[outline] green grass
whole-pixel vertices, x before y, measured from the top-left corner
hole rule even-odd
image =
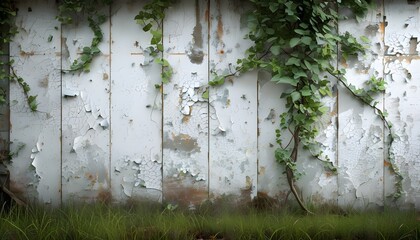
[[[60,209],[44,209],[39,207],[21,208],[14,207],[8,212],[2,212],[0,216],[0,239],[166,239],[420,239],[420,215],[414,211],[355,212],[347,213],[343,211],[330,211],[323,209],[324,213],[319,213],[313,216],[307,216],[295,211],[282,209],[278,210],[257,210],[253,208],[233,208],[229,206],[208,203],[198,208],[194,212],[178,208],[174,210],[166,209],[161,204],[143,203],[135,205],[120,207],[99,204],[95,205],[67,206]]]

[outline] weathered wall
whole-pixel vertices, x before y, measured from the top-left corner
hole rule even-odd
[[[78,57],[82,47],[90,43],[92,34],[85,22],[63,26],[55,19],[57,8],[55,0],[19,0],[19,12],[16,22],[20,32],[10,45],[10,57],[15,60],[13,67],[29,84],[39,100],[39,112],[31,113],[23,99],[23,94],[16,82],[10,85],[10,138],[12,151],[20,149],[8,166],[12,179],[12,190],[29,200],[55,205],[71,200],[91,201],[112,199],[119,202],[142,198],[196,204],[206,199],[230,194],[246,200],[255,197],[259,192],[283,201],[288,193],[287,181],[282,174],[283,170],[274,160],[275,138],[274,131],[278,125],[278,116],[283,110],[283,100],[278,98],[284,86],[271,83],[269,72],[255,71],[231,79],[222,86],[214,88],[207,86],[213,72],[227,73],[251,43],[242,37],[246,35],[246,4],[237,0],[181,0],[168,10],[163,26],[164,55],[175,69],[172,81],[160,90],[153,86],[160,81],[160,67],[150,62],[150,57],[143,51],[152,37],[143,32],[133,19],[145,3],[141,1],[122,0],[103,10],[110,18],[102,25],[104,40],[99,47],[102,54],[93,60],[90,73],[65,73],[74,59]],[[353,20],[341,21],[338,27],[339,32],[349,31],[357,36],[366,35],[372,40],[368,55],[346,62],[339,57],[337,64],[347,69],[347,78],[358,87],[371,75],[384,77],[388,84],[388,91],[377,99],[388,112],[398,136],[393,147],[396,163],[403,176],[404,195],[395,203],[386,197],[393,193],[395,177],[389,170],[384,126],[371,110],[353,99],[347,91],[333,81],[334,96],[324,101],[331,111],[320,123],[321,132],[318,139],[338,170],[338,176],[325,170],[321,163],[302,153],[299,169],[305,172],[298,184],[306,201],[336,203],[344,206],[365,207],[391,206],[420,208],[420,96],[417,91],[420,87],[419,56],[419,13],[420,3],[410,4],[404,1],[380,0],[360,23]],[[207,89],[210,93],[208,100],[201,96]],[[344,9],[339,14],[348,14]]]

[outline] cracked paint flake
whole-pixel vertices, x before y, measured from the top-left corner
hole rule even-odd
[[[161,190],[161,176],[160,171],[161,165],[159,161],[151,161],[141,156],[134,156],[134,158],[129,156],[125,156],[120,162],[114,169],[117,173],[117,177],[120,172],[130,172],[130,175],[126,176],[123,176],[121,185],[123,189],[124,194],[128,196],[128,197],[132,197],[133,193],[138,189],[145,188],[143,189]]]
[[[92,63],[92,72],[80,74],[63,74],[60,80],[60,50],[65,69],[76,58],[81,46],[90,41],[88,27],[65,26],[58,31],[53,28],[59,25],[54,18],[57,10],[53,0],[39,2],[23,1],[18,3],[21,10],[32,4],[33,11],[18,15],[17,25],[20,31],[11,47],[11,55],[15,60],[14,67],[28,82],[41,103],[39,112],[31,113],[20,99],[22,92],[15,85],[11,84],[11,138],[21,140],[26,146],[14,157],[10,167],[16,186],[26,185],[26,195],[46,203],[53,203],[59,191],[57,186],[48,183],[60,182],[56,175],[59,169],[60,132],[62,124],[63,174],[63,201],[71,195],[84,199],[99,195],[91,189],[101,192],[109,186],[108,165],[111,158],[116,193],[134,198],[141,195],[146,191],[161,192],[163,181],[168,200],[181,199],[193,208],[201,201],[209,196],[208,187],[215,193],[237,194],[239,190],[252,190],[249,196],[268,185],[267,191],[276,197],[284,186],[284,179],[274,173],[283,171],[265,161],[274,162],[273,149],[276,143],[272,133],[283,100],[270,101],[260,98],[257,106],[255,84],[248,88],[240,81],[256,79],[253,74],[230,79],[223,87],[206,89],[209,71],[226,72],[248,45],[239,37],[245,31],[242,1],[210,1],[211,9],[206,9],[208,1],[196,1],[195,7],[190,1],[182,0],[167,17],[164,23],[165,56],[175,68],[173,80],[164,90],[163,98],[153,87],[160,72],[151,64],[152,58],[145,48],[136,55],[129,55],[151,40],[146,36],[132,36],[128,33],[139,30],[135,22],[126,29],[112,28],[113,63],[109,66],[109,43],[101,45],[102,55]],[[419,53],[418,2],[412,5],[390,0],[385,2],[386,22],[381,22],[384,16],[381,11],[373,10],[359,23],[341,21],[339,29],[364,33],[373,41],[367,55],[340,64],[347,69],[347,79],[361,79],[351,84],[360,87],[368,74],[380,77],[383,71],[389,85],[384,102],[397,136],[391,150],[395,156],[396,165],[404,176],[402,198],[396,203],[400,206],[420,208],[419,175],[420,167],[416,160],[420,158],[418,97]],[[382,174],[384,146],[383,126],[376,119],[371,110],[349,102],[341,88],[338,98],[326,103],[332,113],[320,121],[322,127],[317,139],[332,162],[339,162],[339,190],[335,189],[337,179],[321,169],[316,161],[305,163],[301,189],[304,195],[309,192],[313,201],[327,201],[338,196],[340,205],[383,205],[382,188],[386,195],[391,194],[392,178]],[[112,22],[126,22],[126,16],[136,14],[130,9],[138,9],[142,3],[118,1],[116,9],[125,9]],[[268,82],[261,82],[259,96],[270,96],[271,88]],[[146,107],[131,108],[126,99]],[[162,122],[160,98],[166,103]],[[132,63],[143,62],[144,68],[131,67]],[[114,135],[110,132],[110,119],[112,115]],[[201,96],[209,89],[209,100]],[[334,112],[338,100],[340,113]],[[383,54],[384,58],[385,72],[381,68]],[[136,43],[135,49],[123,50]],[[62,47],[58,40],[63,32]],[[212,43],[208,48],[207,35]],[[130,8],[131,4],[140,4],[135,8]],[[139,140],[141,134],[148,138]],[[163,131],[165,139],[159,139]],[[161,146],[165,154],[162,160]]]
[[[199,81],[197,79],[197,73],[192,73],[191,76],[191,82],[185,82],[180,88],[180,97],[181,101],[180,108],[180,112],[184,115],[188,116],[191,115],[193,105],[199,102],[204,103],[202,102],[207,102],[207,99],[203,98],[203,94],[207,91],[207,87],[199,86],[202,84],[203,80]]]

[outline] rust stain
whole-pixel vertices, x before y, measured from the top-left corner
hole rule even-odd
[[[391,166],[390,162],[386,161],[384,161],[384,166],[386,167],[390,167]]]
[[[191,117],[190,115],[187,115],[182,118],[182,123],[184,123],[185,124],[189,122]]]
[[[264,175],[266,170],[266,168],[262,166],[261,166],[258,173],[260,175]]]
[[[107,189],[99,189],[99,192],[96,198],[100,203],[106,204],[110,204],[112,201],[112,193]]]
[[[166,201],[173,201],[182,206],[187,206],[191,204],[197,205],[200,204],[208,198],[208,192],[207,187],[201,187],[183,186],[181,180],[173,179],[175,178],[171,178],[164,181],[164,196]]]
[[[25,57],[30,56],[34,56],[35,55],[34,51],[28,52],[23,51],[21,50],[20,52],[20,56]],[[38,54],[36,55],[41,55],[39,54]]]
[[[108,80],[109,79],[109,75],[107,73],[103,73],[103,80]]]
[[[92,186],[93,185],[96,183],[97,179],[96,175],[95,175],[91,173],[86,173],[85,175],[86,179],[90,181]]]
[[[386,23],[384,22],[380,22],[379,25],[379,33],[383,35],[385,31],[385,27]]]
[[[204,17],[204,19],[207,23],[209,19],[209,10],[207,7],[206,9]]]
[[[222,1],[218,0],[216,2],[217,5],[218,15],[217,19],[218,17],[217,32],[217,37],[219,41],[221,41],[223,36],[223,24],[221,10],[221,2]]]

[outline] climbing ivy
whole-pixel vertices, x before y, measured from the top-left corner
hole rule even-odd
[[[298,154],[301,148],[307,149],[315,157],[324,163],[330,171],[337,171],[315,139],[319,132],[318,123],[323,115],[329,110],[323,103],[323,98],[332,96],[333,78],[352,94],[355,98],[373,109],[382,120],[389,131],[389,144],[391,145],[396,137],[392,130],[392,126],[387,119],[387,113],[381,110],[375,100],[375,95],[383,93],[386,87],[385,81],[381,78],[373,76],[367,80],[363,88],[357,88],[347,82],[345,69],[336,66],[333,60],[340,59],[346,60],[365,54],[367,39],[363,37],[357,39],[349,33],[338,33],[337,26],[340,19],[337,8],[349,8],[356,19],[361,19],[368,9],[370,0],[343,0],[331,1],[309,0],[268,0],[264,1],[250,0],[253,10],[249,15],[248,21],[249,33],[247,37],[255,43],[246,52],[246,57],[237,61],[236,72],[226,76],[216,76],[208,85],[215,86],[223,84],[226,78],[255,69],[264,69],[272,74],[272,81],[287,86],[287,90],[279,94],[286,102],[286,111],[280,115],[280,124],[275,134],[278,147],[275,151],[276,161],[285,167],[285,171],[291,191],[302,208],[310,214],[294,185],[300,174],[297,170]],[[60,0],[58,20],[64,24],[71,24],[76,17],[86,17],[94,36],[90,46],[84,47],[81,56],[75,60],[68,71],[89,71],[89,66],[95,56],[100,53],[98,46],[103,39],[103,34],[99,26],[105,22],[107,17],[98,11],[102,5],[109,5],[112,0]],[[143,31],[151,33],[152,37],[149,46],[142,50],[154,58],[156,63],[162,66],[162,83],[169,83],[174,70],[163,56],[162,23],[165,16],[165,10],[174,2],[170,0],[152,0],[135,16],[135,20],[143,27]],[[8,43],[16,32],[13,17],[17,14],[11,0],[1,2],[1,13],[0,26],[8,26],[9,32],[1,32],[3,41]],[[1,79],[16,80],[23,89],[31,109],[36,110],[36,96],[29,96],[30,87],[12,69],[11,74],[1,72]],[[396,191],[393,197],[398,198],[402,191],[402,177],[395,165],[391,146],[388,146],[388,157],[392,169],[397,176]],[[0,90],[0,103],[5,101],[4,95]],[[3,64],[11,65],[11,61]],[[208,99],[208,90],[205,95]]]
[[[17,10],[12,0],[3,0],[0,4],[0,33],[1,45],[8,44],[12,41],[14,36],[18,33],[18,29],[15,25],[15,18],[17,14]],[[37,95],[30,95],[30,87],[25,81],[22,77],[18,76],[13,66],[14,60],[0,60],[0,80],[4,81],[17,82],[22,89],[27,103],[31,111],[37,111]],[[7,90],[2,87],[0,90],[0,104],[7,104]],[[6,56],[9,54],[0,49],[0,56]]]
[[[401,196],[402,188],[402,177],[395,165],[391,146],[395,137],[391,124],[387,119],[387,113],[379,108],[375,96],[384,92],[386,87],[384,79],[372,76],[366,82],[364,88],[357,88],[348,82],[345,76],[346,72],[344,68],[339,68],[334,64],[334,60],[341,59],[345,61],[366,54],[366,45],[369,41],[364,35],[358,39],[348,32],[341,34],[336,30],[340,19],[337,9],[344,8],[349,9],[358,21],[362,19],[370,5],[370,0],[341,0],[333,1],[303,0],[299,1],[289,0],[270,0],[264,1],[250,0],[253,11],[249,14],[248,21],[249,33],[247,37],[255,44],[246,50],[246,57],[237,60],[236,71],[228,75],[216,75],[209,85],[216,86],[224,84],[226,78],[255,69],[264,69],[272,74],[272,81],[287,86],[287,91],[278,94],[286,100],[286,111],[280,115],[280,125],[276,132],[276,139],[278,147],[275,151],[276,161],[285,167],[285,171],[291,191],[300,205],[306,212],[310,213],[296,190],[295,182],[301,174],[297,171],[298,153],[301,148],[308,150],[312,155],[325,164],[328,169],[333,172],[337,171],[315,139],[319,132],[318,123],[323,115],[329,110],[323,103],[323,97],[332,97],[332,88],[335,84],[334,78],[359,101],[372,108],[381,119],[389,131],[388,158],[392,169],[397,177],[394,200]],[[155,48],[162,52],[160,29],[165,10],[169,7],[171,1],[155,0],[150,3],[136,16],[136,20],[144,26],[143,30],[151,32],[153,36],[151,44],[155,44]],[[289,136],[286,144],[282,141]],[[151,30],[154,25],[156,22],[156,28]]]
[[[64,25],[74,23],[75,18],[86,17],[90,28],[94,34],[91,44],[82,48],[82,52],[79,58],[74,60],[68,71],[72,72],[79,71],[90,72],[90,65],[94,57],[100,54],[99,45],[103,40],[103,33],[100,27],[101,24],[105,23],[107,19],[106,15],[99,12],[99,10],[104,6],[109,6],[112,2],[112,0],[61,0],[59,7],[59,13],[57,19]]]
[[[153,0],[144,6],[135,17],[136,22],[143,27],[143,31],[151,33],[152,37],[150,42],[151,46],[145,48],[144,52],[148,54],[154,58],[156,63],[162,65],[162,74],[161,72],[162,83],[164,84],[169,82],[173,74],[173,69],[167,60],[162,56],[164,48],[163,49],[162,34],[163,29],[162,24],[165,17],[165,11],[173,2],[173,0]],[[158,84],[155,88],[159,88],[162,86]],[[158,56],[159,52],[162,55]]]

